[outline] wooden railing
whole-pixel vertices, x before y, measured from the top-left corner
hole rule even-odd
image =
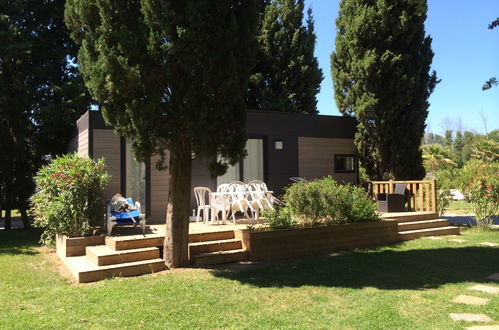
[[[372,190],[374,197],[379,193],[393,193],[394,191],[395,184],[407,184],[406,189],[410,190],[410,202],[409,208],[414,211],[426,211],[437,212],[437,187],[435,178],[434,180],[396,181],[372,181]]]

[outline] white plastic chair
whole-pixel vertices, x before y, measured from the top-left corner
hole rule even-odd
[[[248,192],[247,189],[247,185],[239,181],[235,181],[229,184],[228,192],[230,192],[231,202],[231,211],[234,224],[235,226],[235,213],[240,212],[244,213],[245,217],[250,218],[247,212],[248,208],[253,214],[254,210],[250,202],[247,197]]]
[[[273,209],[272,200],[272,195],[268,190],[266,185],[263,181],[257,180],[253,180],[248,183],[249,190],[251,197],[251,205],[255,211],[255,220],[258,220],[260,211],[268,209]]]
[[[263,192],[263,195],[266,200],[266,204],[270,207],[268,208],[274,209],[274,204],[283,205],[284,205],[284,203],[274,196],[272,192],[268,190],[266,183],[260,180],[252,180],[247,184],[255,186],[259,191]],[[262,196],[261,194],[258,196]]]
[[[226,194],[229,190],[229,184],[222,184],[217,187],[217,193],[222,193],[219,195],[212,195],[211,203],[212,209],[212,214],[218,219],[218,213],[222,212],[222,219],[225,221],[231,208],[231,201],[230,196]]]
[[[197,205],[196,224],[197,224],[200,218],[201,211],[203,214],[203,220],[206,226],[208,223],[212,206],[210,205],[211,195],[211,189],[204,187],[196,187],[193,189],[195,196]]]

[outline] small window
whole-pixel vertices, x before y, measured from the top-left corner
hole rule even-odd
[[[355,155],[335,154],[334,157],[334,168],[336,173],[342,173],[355,172]]]

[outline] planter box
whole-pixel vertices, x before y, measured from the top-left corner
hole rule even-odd
[[[385,245],[400,241],[398,233],[398,224],[397,220],[384,220],[384,221],[364,223],[348,224],[325,227],[316,227],[282,230],[260,231],[239,230],[235,232],[235,237],[243,240],[243,248],[249,252],[249,257],[251,261],[266,261],[275,259],[286,258],[310,255],[316,255],[325,254],[341,250],[346,250],[358,248],[364,248]]]
[[[105,245],[105,236],[73,237],[68,237],[64,235],[56,235],[56,250],[57,254],[61,259],[69,257],[81,256],[85,255],[86,246]]]

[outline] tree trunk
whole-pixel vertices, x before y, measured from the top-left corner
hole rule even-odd
[[[11,187],[6,187],[6,191],[5,198],[6,196],[5,205],[5,216],[4,220],[5,222],[4,229],[9,231],[12,227],[11,220],[11,214],[12,204],[11,202],[12,198],[12,194]]]
[[[382,144],[380,149],[380,178],[377,178],[383,180],[388,180],[392,179],[390,164],[391,164],[391,156],[390,149],[389,145],[385,144]]]
[[[31,227],[27,213],[27,206],[25,202],[21,202],[19,206],[23,224],[23,228],[26,230],[32,229],[31,228]]]
[[[165,264],[170,268],[187,266],[189,262],[188,255],[189,215],[190,206],[191,174],[191,148],[189,140],[187,136],[183,135],[178,139],[176,143],[170,146],[169,177],[169,193],[165,232],[164,253]]]

